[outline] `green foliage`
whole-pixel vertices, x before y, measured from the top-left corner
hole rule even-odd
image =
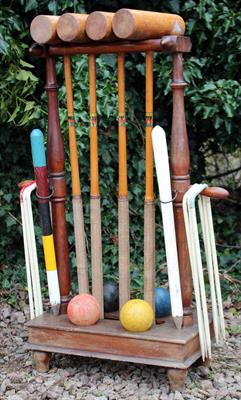
[[[188,107],[188,119],[189,131],[192,145],[193,161],[192,159],[193,175],[199,176],[205,172],[205,159],[208,154],[231,152],[240,147],[241,141],[238,133],[240,122],[240,97],[241,89],[239,75],[239,57],[241,46],[241,20],[240,1],[231,4],[225,0],[218,2],[203,0],[199,2],[191,1],[186,1],[182,9],[187,24],[187,31],[191,36],[193,44],[192,57],[187,61],[185,78],[191,84],[186,94]]]
[[[40,108],[36,103],[34,96],[38,79],[32,72],[33,66],[24,60],[24,55],[25,51],[28,46],[25,42],[28,33],[26,25],[20,16],[16,15],[14,11],[3,7],[0,11],[0,46],[1,68],[1,79],[0,83],[1,99],[0,106],[1,120],[1,124],[7,123],[12,126],[27,125],[32,120],[39,117]]]
[[[216,1],[206,0],[190,0],[183,2],[176,0],[153,1],[141,0],[137,4],[129,0],[78,1],[74,0],[16,0],[10,3],[3,0],[0,12],[0,58],[1,64],[0,139],[1,151],[0,230],[1,238],[0,261],[3,266],[0,270],[1,285],[7,289],[18,279],[23,280],[23,254],[17,183],[22,180],[33,176],[29,142],[29,133],[33,127],[41,127],[46,133],[47,125],[47,99],[44,93],[44,62],[30,57],[27,50],[30,43],[29,26],[32,19],[38,14],[61,14],[65,12],[89,12],[99,9],[113,11],[125,7],[167,12],[180,13],[186,22],[187,34],[191,36],[193,44],[192,54],[185,56],[185,78],[189,85],[186,91],[186,112],[191,154],[191,172],[193,181],[205,180],[207,159],[218,154],[230,153],[241,147],[241,137],[239,133],[241,91],[239,73],[240,66],[241,24],[240,0],[232,4],[227,0]],[[102,198],[102,221],[104,272],[107,279],[116,274],[118,262],[117,231],[117,86],[116,56],[104,55],[97,58],[97,79],[100,189]],[[143,291],[143,221],[144,173],[144,110],[145,70],[143,53],[126,56],[126,87],[128,151],[128,170],[130,213],[131,270],[133,291]],[[89,160],[88,73],[87,58],[76,56],[73,60],[73,80],[75,112],[81,176],[81,187],[83,194],[86,232],[89,240],[90,230],[89,203]],[[241,279],[240,264],[236,263],[240,256],[241,228],[238,216],[241,206],[237,204],[230,212],[229,206],[219,204],[214,209],[214,219],[216,223],[217,241],[222,247],[218,247],[221,269],[225,271],[236,265],[229,273],[237,280]],[[170,84],[171,78],[171,57],[156,54],[154,68],[154,120],[162,125],[170,136],[172,101]],[[66,152],[66,166],[68,191],[67,214],[70,256],[75,277],[75,257],[71,195],[71,178],[68,149],[66,103],[62,63],[58,60],[57,67],[59,88],[60,118]],[[161,283],[165,277],[163,265],[165,261],[160,211],[157,206],[157,284]],[[230,282],[223,280],[224,295],[230,293]],[[237,248],[225,248],[226,243],[232,244]],[[38,226],[38,216],[36,212],[36,229]]]

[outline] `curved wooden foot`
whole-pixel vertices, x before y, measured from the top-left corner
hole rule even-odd
[[[182,389],[184,387],[186,376],[187,378],[187,369],[174,369],[171,368],[167,369],[167,374],[169,382],[170,388],[173,391]]]
[[[52,354],[48,352],[34,351],[32,353],[33,368],[42,373],[44,372],[48,372],[49,370],[49,366],[51,355]]]

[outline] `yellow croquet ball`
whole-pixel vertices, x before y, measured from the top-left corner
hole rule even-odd
[[[152,308],[150,304],[144,300],[138,299],[130,300],[122,306],[120,313],[120,321],[123,328],[129,331],[136,332],[143,332],[151,328],[154,321],[154,313]]]

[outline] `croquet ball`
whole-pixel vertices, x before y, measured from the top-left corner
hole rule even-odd
[[[122,306],[120,313],[120,320],[121,324],[126,330],[134,332],[143,332],[151,328],[154,320],[154,313],[152,308],[150,304],[143,300],[138,299],[130,300]]]
[[[170,295],[169,291],[165,288],[160,287],[155,289],[155,313],[157,318],[159,318],[167,316],[171,314],[171,306]]]
[[[109,281],[104,284],[104,289],[103,287],[104,293],[104,311],[107,312],[113,312],[118,310],[119,306],[119,298],[118,287],[116,283]]]
[[[73,324],[83,326],[87,326],[95,324],[99,320],[100,316],[100,308],[96,298],[89,294],[80,294],[82,295],[77,295],[73,298],[71,300],[68,305],[67,310],[67,314],[69,319]]]

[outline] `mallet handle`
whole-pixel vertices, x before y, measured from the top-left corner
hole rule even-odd
[[[144,299],[149,302],[153,309],[155,308],[155,210],[153,186],[153,152],[152,143],[153,113],[153,52],[146,52],[146,103],[145,107],[146,115],[146,125],[145,129],[146,133],[145,156],[145,191],[144,214]]]
[[[90,172],[90,191],[92,196],[99,196],[99,185],[98,154],[98,141],[97,124],[96,101],[96,68],[95,55],[89,55],[89,82],[90,104],[90,161],[91,165]]]
[[[146,182],[145,188],[146,187],[145,199],[148,201],[154,201],[153,182],[153,155],[152,140],[153,116],[153,52],[146,52],[146,106],[145,104],[146,112],[146,160],[146,174],[145,178]]]
[[[125,57],[124,53],[118,54],[118,109],[119,119],[118,131],[119,133],[118,138],[119,168],[119,197],[127,197],[128,193],[127,182],[127,164],[126,141],[126,126],[125,103],[125,73],[124,69]]]
[[[129,215],[128,196],[127,173],[127,163],[126,140],[126,126],[125,103],[125,68],[124,70],[125,57],[124,53],[119,54],[117,59],[118,65],[118,115],[119,113],[118,122],[118,148],[119,170],[119,180],[118,203],[118,230],[119,252],[119,303],[120,309],[126,301],[128,301],[130,297],[130,276],[129,231]]]
[[[90,104],[90,177],[91,181],[90,188],[90,206],[91,228],[91,253],[92,275],[92,294],[96,299],[100,306],[100,318],[104,318],[103,293],[103,281],[102,258],[102,248],[101,225],[101,211],[99,187],[98,157],[98,146],[96,100],[96,66],[95,55],[89,55],[89,82]]]
[[[71,62],[69,56],[64,56],[64,67],[66,87],[66,94],[68,118],[69,143],[70,151],[71,172],[72,184],[72,197],[73,207],[74,223],[75,241],[77,265],[77,270],[79,293],[88,293],[89,291],[87,264],[87,259],[85,241],[84,219],[83,214],[83,207],[80,184],[80,179],[78,157],[78,151],[77,146],[75,125],[74,116],[73,94],[72,87],[71,66]]]

